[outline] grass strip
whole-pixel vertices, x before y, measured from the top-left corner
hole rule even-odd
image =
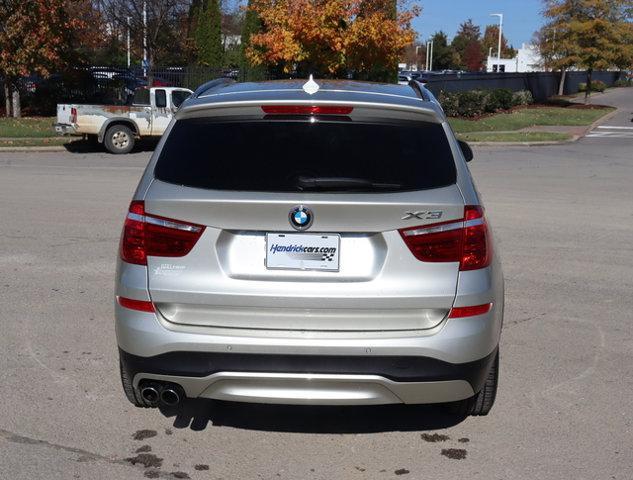
[[[44,137],[52,137],[56,135],[52,126],[56,121],[56,117],[35,117],[7,118],[0,118],[0,138],[5,137],[19,138]]]
[[[604,107],[587,109],[572,107],[547,107],[523,108],[507,113],[501,113],[475,120],[467,120],[459,118],[450,118],[449,122],[456,133],[519,130],[523,128],[535,126],[588,126],[615,109],[610,107]]]
[[[565,133],[543,132],[474,132],[472,133],[458,134],[458,137],[463,140],[470,142],[534,142],[557,141],[564,141],[573,138],[570,134]]]
[[[78,140],[82,140],[75,137],[50,137],[48,138],[29,138],[23,139],[19,138],[9,139],[4,139],[0,140],[0,147],[17,147],[40,146],[55,146],[67,144]]]

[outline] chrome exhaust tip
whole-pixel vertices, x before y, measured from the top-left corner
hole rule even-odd
[[[174,406],[180,403],[181,397],[179,393],[174,389],[168,387],[162,390],[160,394],[160,399],[162,403],[168,406]]]
[[[157,404],[160,398],[160,395],[157,389],[153,386],[147,386],[141,389],[141,395],[144,401],[153,406]]]

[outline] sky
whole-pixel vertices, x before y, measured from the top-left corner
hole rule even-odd
[[[543,19],[540,13],[543,4],[541,0],[419,0],[423,10],[421,16],[413,21],[413,27],[418,31],[418,40],[423,42],[438,30],[443,30],[448,36],[450,41],[458,29],[460,24],[471,17],[475,24],[480,25],[483,34],[486,24],[498,24],[498,17],[490,17],[489,13],[504,13],[504,35],[513,47],[520,48],[522,43],[530,43],[534,32],[543,24]]]

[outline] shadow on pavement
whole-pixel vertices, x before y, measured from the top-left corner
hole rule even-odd
[[[395,405],[350,407],[342,406],[298,406],[237,403],[197,399],[187,399],[178,409],[160,408],[161,413],[168,418],[174,418],[173,427],[178,428],[189,428],[197,431],[204,430],[210,424],[214,426],[228,426],[242,429],[287,432],[316,433],[371,433],[393,431],[422,431],[447,428],[461,423],[466,417],[449,413],[448,408],[438,405]]]
[[[104,145],[92,140],[79,139],[63,145],[66,150],[71,153],[102,153],[107,152]],[[158,140],[150,139],[142,139],[144,140],[137,141],[131,153],[136,153],[149,151],[153,151],[156,147],[158,143]]]

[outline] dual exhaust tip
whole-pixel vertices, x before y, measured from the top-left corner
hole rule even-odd
[[[142,387],[140,392],[143,399],[149,406],[156,406],[160,404],[167,406],[175,406],[179,404],[184,397],[184,394],[181,387],[177,385],[155,383],[151,383]]]

